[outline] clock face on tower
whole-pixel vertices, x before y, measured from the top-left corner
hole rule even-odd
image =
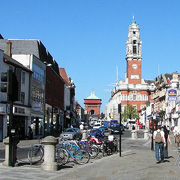
[[[133,64],[132,67],[133,69],[137,69],[138,68],[137,64]]]

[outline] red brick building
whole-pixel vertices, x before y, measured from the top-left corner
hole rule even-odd
[[[101,99],[96,96],[95,96],[94,92],[91,92],[91,95],[84,99],[85,109],[86,112],[87,110],[87,114],[90,116],[96,116],[100,117],[100,107],[102,103],[101,104]]]

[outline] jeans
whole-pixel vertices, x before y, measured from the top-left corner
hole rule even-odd
[[[162,161],[164,160],[164,143],[155,143],[155,156],[157,161],[159,161],[159,149],[160,151],[161,162]]]

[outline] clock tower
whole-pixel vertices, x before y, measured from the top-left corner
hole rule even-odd
[[[128,79],[128,83],[131,84],[141,84],[141,62],[142,58],[141,49],[142,41],[140,41],[140,31],[139,27],[136,23],[134,16],[133,19],[132,23],[129,27],[128,35],[128,39],[126,42],[126,55],[127,67],[126,78]]]

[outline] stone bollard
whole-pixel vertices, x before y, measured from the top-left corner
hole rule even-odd
[[[58,169],[58,165],[56,161],[55,163],[55,147],[58,142],[58,138],[57,140],[56,138],[52,136],[48,136],[42,140],[42,144],[44,144],[44,161],[41,165],[41,169],[43,170],[52,171],[57,171]]]
[[[147,140],[149,139],[149,135],[148,132],[150,132],[146,129],[144,132],[144,139]]]
[[[82,132],[82,140],[88,139],[87,138],[87,131],[85,130],[80,131]]]
[[[132,129],[131,134],[132,139],[137,139],[137,130],[133,130]]]
[[[14,137],[12,137],[12,150],[11,165],[14,166],[15,166],[17,161],[17,144],[19,143],[19,139],[18,139]],[[9,137],[7,137],[7,138],[3,140],[3,142],[5,145],[5,161],[1,164],[4,166],[8,166],[9,164],[8,165],[9,161]]]

